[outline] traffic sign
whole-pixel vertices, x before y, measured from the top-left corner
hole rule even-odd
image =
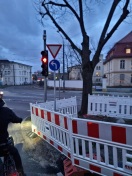
[[[57,60],[52,60],[49,62],[49,66],[52,71],[57,71],[60,67],[60,62]]]
[[[59,51],[62,46],[61,44],[49,44],[45,45],[47,46],[50,52],[54,59],[55,59],[55,58],[57,55]]]

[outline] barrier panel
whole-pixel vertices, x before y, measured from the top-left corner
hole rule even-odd
[[[56,99],[56,111],[57,111],[63,114],[67,114],[68,113],[74,115],[72,116],[77,116],[77,102],[76,97],[72,97],[67,99],[63,98],[65,99],[59,99],[61,100]],[[36,103],[38,107],[39,105],[40,107],[52,110],[54,110],[54,101],[49,101],[48,103],[48,101],[44,103]]]
[[[102,95],[88,95],[89,100],[88,105],[88,114],[93,115],[101,115],[113,117],[126,118],[128,118],[132,119],[132,97],[120,96],[112,96],[106,95],[108,96]]]
[[[130,176],[132,172],[132,141],[131,137],[132,131],[132,126],[113,123],[109,123],[97,121],[94,121],[86,119],[75,118],[73,114],[63,114],[59,112],[55,112],[52,110],[41,107],[41,104],[30,104],[31,110],[32,131],[58,150],[71,160],[72,165],[96,173],[103,175],[110,176]]]

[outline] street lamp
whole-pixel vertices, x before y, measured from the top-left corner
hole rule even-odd
[[[58,32],[60,31],[57,31],[60,35],[62,39],[62,41],[63,45],[62,43],[63,51],[63,92],[65,92],[65,48],[64,39],[60,33]]]

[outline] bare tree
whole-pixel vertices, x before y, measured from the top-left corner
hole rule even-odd
[[[92,5],[90,4],[89,6],[89,3],[98,2],[103,2],[103,0],[98,1],[98,0],[89,1],[83,0],[51,0],[39,0],[39,13],[43,19],[42,20],[44,23],[47,22],[48,16],[51,21],[52,21],[54,25],[61,34],[67,39],[71,46],[80,56],[82,60],[82,72],[83,82],[82,101],[81,108],[79,112],[80,116],[87,113],[88,103],[88,94],[92,94],[92,78],[93,72],[95,67],[99,61],[99,57],[102,50],[104,46],[114,33],[120,25],[126,18],[130,12],[129,11],[130,0],[114,0],[111,4],[111,7],[108,7],[108,5],[106,5],[108,9],[111,8],[110,9],[107,17],[106,15],[106,21],[105,23],[98,42],[97,48],[93,56],[92,61],[90,58],[90,54],[91,54],[89,41],[90,41],[86,28],[86,23],[88,23],[87,18],[88,17],[84,17],[87,11],[92,9]],[[76,21],[81,32],[82,38],[81,48],[78,47],[66,31],[63,25],[64,21],[62,23],[62,16],[64,20],[65,20],[67,16],[70,17],[68,16],[73,15],[72,19]],[[112,24],[111,29],[109,29],[112,20],[116,11],[120,4],[121,5],[122,5],[121,13],[116,21],[114,20]]]

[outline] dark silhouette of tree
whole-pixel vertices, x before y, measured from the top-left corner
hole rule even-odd
[[[104,46],[108,41],[120,25],[126,18],[130,12],[129,11],[130,0],[113,0],[111,7],[107,7],[110,6],[106,4],[106,8],[110,9],[108,15],[107,17],[106,15],[106,21],[102,30],[99,41],[98,42],[97,48],[93,56],[92,61],[90,58],[91,51],[90,50],[89,37],[87,33],[86,27],[85,27],[87,22],[88,25],[87,17],[85,16],[86,10],[90,11],[93,6],[93,8],[95,7],[90,4],[91,1],[81,0],[60,0],[62,1],[54,0],[43,0],[39,1],[39,5],[40,5],[38,9],[40,14],[42,18],[40,19],[44,22],[43,23],[47,22],[47,16],[52,21],[54,25],[61,34],[67,39],[71,46],[80,56],[82,60],[82,72],[83,84],[82,99],[81,108],[78,115],[82,115],[87,113],[88,103],[88,94],[92,94],[92,77],[94,70],[95,67],[99,61],[99,57]],[[69,36],[64,27],[63,24],[67,16],[68,16],[70,21],[76,20],[81,31],[82,39],[81,48],[78,47],[74,42],[70,36]],[[118,6],[122,5],[121,13],[118,18],[116,22],[115,20],[113,26],[110,26],[112,20],[116,11]],[[99,0],[93,0],[92,3],[96,1],[96,2],[100,3],[104,1],[103,0],[97,1]],[[74,15],[71,17],[70,19],[70,15]],[[63,22],[61,19],[63,16]],[[106,2],[109,4],[111,3]],[[108,28],[110,27],[111,29]]]

